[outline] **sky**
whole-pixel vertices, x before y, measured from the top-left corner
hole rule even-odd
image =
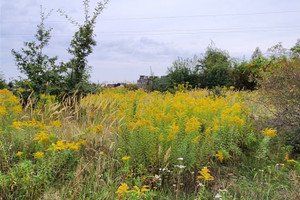
[[[195,55],[201,57],[208,46],[213,42],[217,48],[227,50],[230,55],[238,60],[249,59],[256,47],[260,47],[263,53],[267,53],[267,49],[280,42],[287,48],[292,47],[300,37],[300,0],[294,0],[171,0],[111,0],[98,18],[95,28],[97,46],[94,47],[93,52],[88,58],[88,63],[92,67],[90,72],[91,76],[90,80],[95,83],[136,82],[140,75],[165,75],[167,70],[178,57],[185,58],[191,58]],[[77,28],[58,13],[56,9],[61,9],[81,25],[84,21],[84,9],[83,0],[0,0],[0,71],[8,81],[22,76],[15,64],[11,51],[13,48],[17,51],[24,47],[23,43],[27,41],[33,41],[40,18],[40,4],[46,12],[54,10],[45,22],[46,27],[52,27],[51,39],[44,52],[50,56],[58,56],[58,61],[67,62],[70,57],[67,49]],[[97,0],[90,0],[90,9],[91,15],[96,4]]]

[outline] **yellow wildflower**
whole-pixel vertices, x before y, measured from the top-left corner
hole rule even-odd
[[[16,156],[20,156],[24,153],[22,152],[18,151],[16,154]]]
[[[23,106],[20,105],[12,107],[13,112],[14,112],[18,114],[22,113],[22,107]]]
[[[6,89],[1,89],[0,92],[0,96],[3,98],[9,98],[12,94],[13,96],[12,92]]]
[[[117,189],[116,194],[121,195],[128,192],[129,187],[128,186],[126,183],[122,183],[124,184],[120,184],[122,185],[118,187],[120,188]]]
[[[210,134],[211,132],[211,128],[209,127],[204,131],[206,132],[204,132],[206,136]]]
[[[124,160],[125,161],[130,159],[130,156],[125,156],[121,158],[123,159],[121,160]]]
[[[51,120],[50,125],[56,128],[58,128],[62,126],[61,122],[58,120],[54,120],[56,121],[52,121]]]
[[[261,131],[261,133],[268,136],[269,137],[275,137],[276,135],[277,130],[276,129],[272,129],[266,128],[266,129]]]
[[[216,155],[215,155],[218,159],[221,163],[222,162],[224,158],[224,157],[223,153],[219,150],[218,150]]]
[[[0,105],[0,117],[1,115],[4,116],[8,114],[8,113],[6,109],[6,107]]]
[[[174,124],[176,123],[172,123],[172,124],[169,128],[169,132],[174,135],[178,133],[179,133],[180,129],[180,127],[176,125]]]
[[[86,146],[87,142],[86,139],[79,139],[79,143],[84,146]]]
[[[99,152],[100,155],[104,155],[104,152],[102,151]]]
[[[55,143],[57,144],[53,143],[52,142],[51,147],[47,149],[47,151],[62,150],[64,150],[69,149],[74,151],[78,151],[81,146],[82,145],[86,145],[86,140],[80,139],[79,141],[75,143],[76,142],[68,142],[64,140],[60,140]]]
[[[150,190],[150,186],[148,185],[144,185],[141,190],[141,192],[148,192]]]
[[[167,141],[171,141],[176,139],[176,135],[171,133],[167,136]]]
[[[288,161],[289,159],[289,155],[286,151],[285,156],[285,160]]]
[[[139,195],[143,194],[142,193],[139,187],[138,186],[134,186],[135,192],[134,190],[132,191]]]
[[[163,134],[159,134],[158,139],[159,141],[163,141],[164,139]]]
[[[114,133],[115,131],[115,129],[112,125],[109,130],[110,130],[111,133]]]
[[[191,141],[196,144],[199,142],[200,136],[200,135],[196,137]]]
[[[207,181],[211,181],[215,179],[214,178],[212,175],[211,177],[210,170],[207,169],[207,167],[203,167],[201,171],[198,172],[202,175],[198,176],[198,179],[203,179]]]
[[[49,143],[50,139],[53,135],[52,134],[48,134],[43,131],[39,132],[41,133],[37,133],[37,134],[33,139],[33,141],[38,141],[38,143],[41,143],[45,145]]]
[[[42,159],[44,157],[44,153],[42,152],[38,152],[34,153],[34,158],[37,159]]]
[[[7,102],[14,104],[18,104],[19,102],[16,96],[13,95],[6,99]]]
[[[67,148],[73,150],[74,151],[78,151],[80,147],[80,143],[78,141],[77,143],[71,142],[73,143],[68,143],[66,144]]]
[[[244,124],[244,120],[236,116],[232,117],[229,117],[229,121],[234,124],[238,126],[242,126]]]
[[[95,133],[100,134],[103,129],[103,125],[98,125],[96,126],[91,130]]]
[[[192,116],[194,117],[189,118],[186,122],[186,126],[185,131],[187,133],[192,133],[198,131],[198,130],[201,125],[201,124],[196,117]]]

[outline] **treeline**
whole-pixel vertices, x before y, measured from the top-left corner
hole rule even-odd
[[[217,86],[221,87],[224,86],[228,87],[232,86],[238,90],[254,90],[258,88],[258,84],[262,74],[272,68],[271,66],[276,65],[276,66],[283,60],[291,61],[300,58],[300,41],[299,39],[291,49],[284,48],[281,43],[278,44],[268,49],[268,56],[263,55],[260,49],[257,47],[253,53],[249,61],[239,61],[236,59],[231,57],[227,51],[217,48],[213,45],[208,46],[206,52],[200,56],[195,56],[192,58],[178,58],[168,70],[167,75],[160,78],[154,78],[149,82],[148,87],[149,90],[167,91],[172,91],[174,87],[180,84],[187,84],[192,88],[206,88],[211,89]]]

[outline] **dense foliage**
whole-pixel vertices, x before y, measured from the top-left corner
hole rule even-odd
[[[239,62],[237,59],[231,58],[227,52],[217,48],[213,45],[208,46],[206,52],[201,56],[195,56],[191,59],[178,58],[168,70],[166,77],[156,78],[155,81],[148,85],[151,90],[165,91],[172,91],[177,84],[184,84],[188,83],[192,88],[206,88],[211,89],[216,87],[231,86],[238,90],[253,90],[258,89],[259,85],[257,80],[261,78],[261,74],[266,71],[269,66],[283,58],[291,59],[289,58],[299,59],[299,41],[290,49],[285,49],[280,42],[269,49],[270,56],[263,56],[259,48],[256,48],[249,61],[243,61]]]

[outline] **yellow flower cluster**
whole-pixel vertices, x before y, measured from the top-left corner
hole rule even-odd
[[[220,162],[223,162],[224,158],[224,157],[223,153],[219,150],[218,150],[216,155],[215,155]]]
[[[42,159],[44,157],[44,153],[42,152],[38,152],[34,153],[34,158],[37,159]]]
[[[198,175],[198,179],[204,179],[206,181],[211,181],[215,179],[213,178],[215,177],[211,176],[209,168],[208,170],[207,167],[204,167],[199,171],[200,175],[199,177]]]
[[[55,137],[54,136],[53,134],[49,134],[43,131],[40,132],[36,134],[36,135],[33,139],[33,141],[39,141],[37,142],[45,145],[49,144],[51,137]]]
[[[181,85],[175,94],[155,92],[148,93],[142,90],[131,91],[116,89],[110,89],[94,95],[89,95],[82,100],[80,106],[87,113],[86,116],[91,123],[96,123],[95,118],[89,117],[90,113],[97,113],[97,117],[102,116],[101,125],[91,126],[87,132],[115,134],[120,140],[123,146],[137,142],[129,140],[137,140],[141,146],[149,144],[147,149],[139,149],[149,155],[153,155],[150,159],[153,163],[162,158],[155,157],[154,155],[166,155],[167,149],[172,146],[171,154],[175,154],[177,150],[173,145],[179,145],[181,142],[185,145],[191,145],[191,148],[197,148],[208,142],[211,152],[218,150],[219,142],[215,143],[215,137],[221,137],[227,133],[233,137],[242,137],[247,134],[245,130],[248,126],[246,122],[248,114],[244,101],[241,97],[241,92],[233,91],[233,87],[225,90],[229,94],[225,97],[212,96],[208,90],[201,90],[183,91]],[[129,153],[125,151],[122,154],[126,155]],[[163,147],[158,150],[157,146]],[[223,140],[218,141],[223,142]]]
[[[12,92],[6,89],[2,89],[1,91],[0,89],[0,117],[16,114],[20,114],[22,111],[22,107],[19,102],[18,98],[15,96],[14,96]]]
[[[68,142],[65,140],[60,140],[55,143],[52,143],[50,148],[47,149],[47,151],[64,150],[69,149],[74,151],[78,151],[79,150],[81,146],[85,146],[86,144],[86,140],[81,139],[80,141],[79,139],[79,141],[75,143],[76,142]]]
[[[60,121],[56,120],[55,121],[51,121],[49,125],[56,128],[60,128],[62,125]]]
[[[117,193],[120,197],[121,196],[127,193],[134,193],[138,195],[139,196],[145,195],[146,192],[150,191],[150,186],[146,185],[142,186],[142,188],[137,187],[139,186],[135,186],[134,185],[133,190],[128,190],[130,189],[128,185],[125,183],[124,183],[120,185],[116,192],[116,195]]]
[[[123,159],[121,160],[124,160],[125,161],[130,159],[130,156],[125,156],[121,158]]]
[[[49,125],[48,125],[36,120],[37,119],[31,119],[33,120],[23,121],[13,121],[13,123],[9,126],[18,129],[29,127],[43,129],[57,128],[61,127],[62,123],[57,120],[53,121],[50,121]]]
[[[186,133],[190,133],[197,132],[199,129],[201,125],[201,124],[196,117],[192,116],[191,118],[187,119],[185,127],[185,131]]]
[[[116,194],[121,195],[128,192],[129,188],[127,184],[126,183],[123,183],[122,185],[121,183],[121,187],[120,185],[116,192]]]
[[[9,126],[17,129],[20,129],[24,127],[33,127],[42,129],[45,128],[45,125],[35,119],[31,119],[33,120],[25,121],[13,121],[13,123]]]
[[[275,137],[276,135],[277,130],[276,129],[272,129],[266,128],[266,129],[261,131],[261,133],[268,136],[269,137]]]

